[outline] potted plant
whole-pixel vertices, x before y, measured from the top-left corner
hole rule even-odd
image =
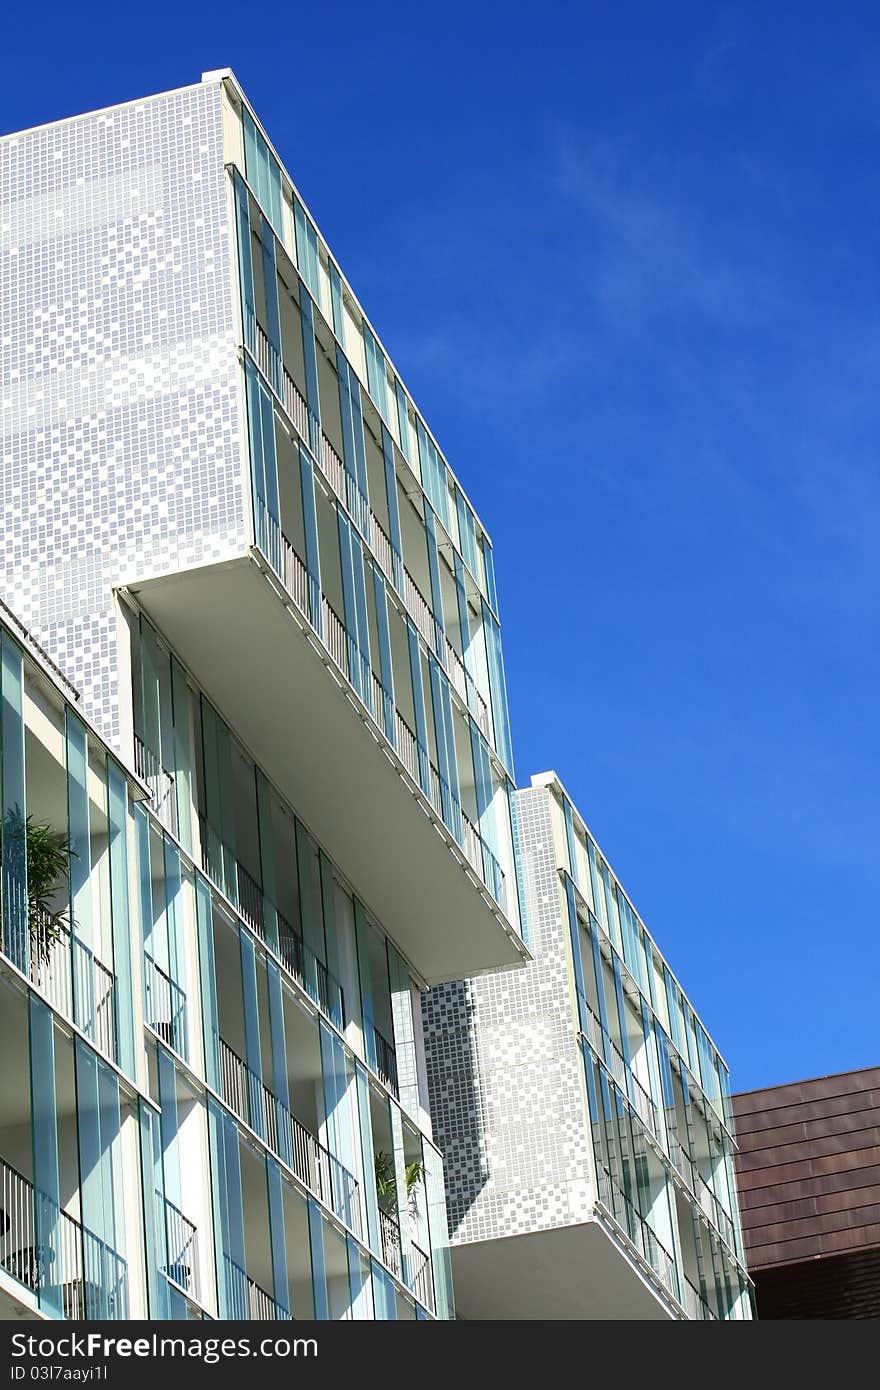
[[[375,1171],[378,1203],[381,1211],[387,1216],[396,1217],[398,1204],[397,1182],[393,1155],[380,1150],[375,1157]],[[417,1161],[405,1165],[405,1176],[407,1204],[411,1215],[417,1215],[418,1203],[418,1186],[422,1181],[425,1170],[424,1163]]]
[[[28,926],[32,959],[42,964],[48,963],[56,942],[69,927],[69,913],[54,910],[52,903],[58,891],[69,880],[70,860],[74,852],[66,834],[56,831],[47,823],[35,821],[30,815],[23,823],[18,808],[11,808],[6,815],[3,828],[5,854],[13,846],[13,855],[20,856],[23,847],[26,866]]]

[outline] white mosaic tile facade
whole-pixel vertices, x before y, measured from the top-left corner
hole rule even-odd
[[[547,788],[537,787],[517,792],[514,799],[530,944],[535,960],[524,968],[432,988],[424,997],[423,1009],[430,1102],[435,1139],[444,1155],[450,1232],[454,1244],[497,1238],[586,1221],[592,1215],[590,1143],[582,1067],[569,982],[567,923],[563,918]]]
[[[245,468],[240,453],[230,235],[223,164],[220,86],[213,82],[0,139],[0,532],[4,536],[0,593],[81,691],[85,708],[112,744],[119,736],[113,586],[229,556],[246,548]]]

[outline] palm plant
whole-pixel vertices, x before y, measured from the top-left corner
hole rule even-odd
[[[30,815],[23,821],[18,807],[7,811],[3,826],[4,858],[17,861],[22,869],[26,868],[28,925],[32,957],[43,963],[49,962],[55,942],[69,929],[69,913],[56,911],[51,903],[69,878],[71,856],[75,853],[66,834],[53,830],[49,824],[35,821]]]
[[[385,1215],[395,1216],[398,1205],[397,1180],[393,1156],[385,1151],[378,1151],[375,1157],[375,1171],[378,1201],[380,1209]],[[405,1177],[407,1202],[411,1215],[416,1215],[418,1208],[418,1196],[417,1187],[422,1181],[425,1171],[424,1163],[417,1161],[405,1165]]]

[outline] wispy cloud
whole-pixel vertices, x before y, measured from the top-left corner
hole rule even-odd
[[[724,210],[726,217],[700,199],[699,179],[689,180],[671,157],[661,168],[648,167],[623,143],[597,140],[562,130],[552,152],[551,168],[554,191],[568,203],[570,215],[578,217],[593,244],[591,258],[581,260],[582,271],[599,307],[614,325],[649,326],[658,313],[681,315],[694,312],[726,329],[765,321],[779,305],[781,293],[778,251],[743,223],[733,206]]]

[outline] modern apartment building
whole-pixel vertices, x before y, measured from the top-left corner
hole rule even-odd
[[[732,1098],[740,1147],[736,1164],[748,1267],[754,1280],[758,1315],[761,1319],[864,1319],[880,1317],[880,1066],[740,1093]]]
[[[0,1090],[0,1299],[5,1317],[447,1318],[453,1314],[441,1156],[432,1138],[419,999],[425,986],[524,962],[512,817],[512,765],[491,543],[230,71],[186,88],[0,139],[0,517],[3,597],[27,628],[2,620],[2,943],[0,983],[5,1085]]]
[[[464,1318],[747,1319],[752,1313],[733,1172],[733,1144],[728,1069],[555,773],[547,773],[515,795],[515,818],[533,963],[518,970],[435,987],[423,998],[429,1091],[437,1141],[444,1153],[457,1311]]]

